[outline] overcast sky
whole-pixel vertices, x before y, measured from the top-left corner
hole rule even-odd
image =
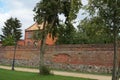
[[[34,8],[36,4],[39,0],[0,0],[0,34],[2,34],[1,28],[3,27],[5,21],[11,17],[15,18],[15,17],[19,19],[20,20],[22,24],[22,28],[20,29],[22,29],[23,37],[21,38],[24,38],[24,30],[30,26],[34,23],[33,18],[33,13],[34,15],[33,8]],[[78,21],[84,17],[85,16],[81,16],[79,12],[79,14],[77,20]],[[82,1],[85,5],[87,2],[86,0],[82,0]],[[82,12],[81,10],[80,12]]]

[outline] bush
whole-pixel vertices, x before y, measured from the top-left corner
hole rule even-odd
[[[42,66],[40,70],[40,74],[43,75],[47,75],[52,74],[50,72],[50,68],[46,67],[47,66]]]

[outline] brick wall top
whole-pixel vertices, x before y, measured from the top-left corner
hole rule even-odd
[[[108,49],[106,50],[111,49],[109,50],[113,49],[113,45],[111,44],[74,44],[76,45],[72,44],[69,44],[65,45],[60,45],[48,46],[45,48],[49,50],[50,49],[58,49],[56,50],[61,49],[65,48],[64,49],[70,48],[68,49],[72,48],[81,49],[86,49],[90,50],[91,47],[93,49],[91,50],[96,50],[103,49],[101,50]],[[27,50],[31,50],[29,49],[34,50],[39,50],[39,47],[31,46],[17,46],[17,50],[23,50],[21,49]],[[4,50],[2,49],[7,50],[14,50],[14,46],[11,46],[3,47],[1,45],[0,50]],[[119,47],[120,49],[120,46]]]
[[[82,50],[86,51],[84,50],[89,51],[95,51],[93,50],[97,51],[101,51],[100,50],[104,51],[109,50],[109,51],[113,51],[113,45],[111,44],[76,44],[74,45],[69,44],[65,45],[58,45],[50,46],[46,46],[46,50],[49,50],[47,51],[52,50],[52,51],[56,50],[60,51],[61,50],[68,50],[66,51],[70,50],[71,51],[72,50],[74,51],[79,50],[77,51]],[[17,46],[17,50],[39,50],[39,47],[31,46]],[[3,47],[1,45],[0,50],[14,50],[14,46],[11,46]],[[120,50],[120,45],[119,48]]]

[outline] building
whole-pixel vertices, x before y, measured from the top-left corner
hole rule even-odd
[[[43,24],[37,25],[39,24],[35,23],[34,24],[26,29],[25,28],[25,32],[24,39],[23,40],[19,40],[17,43],[18,46],[36,46],[41,44],[41,42],[42,41],[33,39],[33,34],[40,29],[42,30],[43,28]],[[46,44],[49,45],[54,45],[56,41],[56,39],[52,40],[54,39],[49,35],[51,34],[48,34],[46,40]],[[2,42],[0,40],[0,46],[2,46]]]
[[[34,40],[33,37],[34,32],[40,29],[43,29],[43,24],[38,25],[38,23],[36,23],[26,29],[25,30],[25,34],[24,45],[27,46],[35,46],[33,45],[38,46],[36,45],[40,44],[40,41]],[[52,38],[50,35],[50,34],[47,35],[46,44],[49,45],[54,45],[56,41],[56,38],[54,41]]]
[[[17,43],[18,46],[24,46],[25,44],[24,40],[19,40]]]

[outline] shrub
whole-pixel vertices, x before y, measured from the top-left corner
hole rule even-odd
[[[43,75],[50,75],[51,73],[50,72],[50,68],[49,68],[46,66],[42,66],[40,70],[40,74]]]

